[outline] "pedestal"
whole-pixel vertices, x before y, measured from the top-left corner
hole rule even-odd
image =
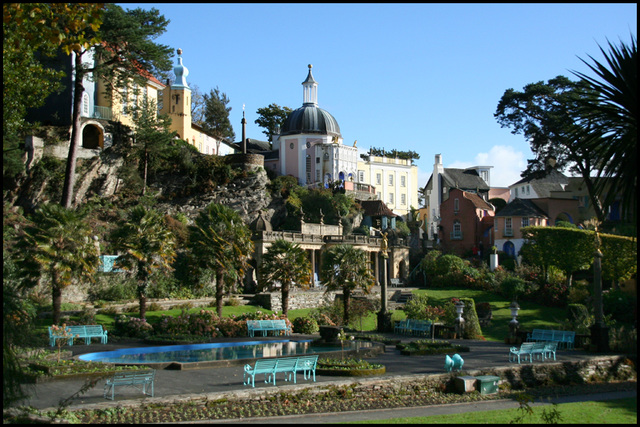
[[[610,352],[609,341],[609,327],[602,325],[596,324],[590,327],[591,333],[591,344],[596,346],[597,352]]]
[[[383,311],[377,313],[377,319],[378,323],[377,332],[393,332],[393,328],[391,320],[391,313],[389,312],[381,312]]]

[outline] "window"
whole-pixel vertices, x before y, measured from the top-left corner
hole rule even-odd
[[[460,199],[456,198],[454,200],[454,211],[455,213],[459,212],[459,200]]]
[[[525,218],[523,217],[521,221],[522,221],[521,224],[522,227],[526,227],[529,226],[529,218]]]
[[[519,188],[515,187],[515,197],[518,197],[518,189]]]
[[[364,171],[360,170],[359,172],[358,170],[358,182],[364,182]]]
[[[508,217],[510,218],[505,218],[505,224],[504,235],[507,236],[513,236],[512,219],[512,218]]]
[[[391,173],[389,176],[389,185],[393,185],[393,176]]]
[[[402,194],[401,197],[401,205],[405,205],[406,207],[406,194]]]
[[[462,234],[461,225],[460,221],[456,220],[455,220],[453,224],[453,230],[451,234],[451,240],[461,240],[462,238]]]
[[[406,187],[406,177],[404,176],[399,177],[401,178],[401,187]]]
[[[89,95],[86,93],[83,94],[82,105],[82,115],[85,117],[90,117],[89,110]]]
[[[394,195],[393,193],[389,193],[389,204],[393,204],[394,202]]]
[[[378,173],[376,175],[376,183],[377,185],[381,185],[382,177],[381,179],[381,175],[382,174]]]

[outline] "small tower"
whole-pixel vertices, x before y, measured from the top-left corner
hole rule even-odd
[[[184,139],[194,143],[190,138],[191,134],[191,90],[188,85],[186,79],[189,73],[188,69],[182,64],[182,49],[177,49],[178,59],[178,64],[174,67],[174,71],[176,78],[175,82],[168,88],[164,90],[163,111],[170,116],[172,121],[171,130],[176,131],[181,139]]]
[[[318,84],[314,79],[311,72],[312,66],[311,64],[308,65],[309,71],[306,80],[302,83],[303,87],[303,105],[317,106],[317,90]]]

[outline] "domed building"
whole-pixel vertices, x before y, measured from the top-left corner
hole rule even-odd
[[[306,80],[302,82],[303,90],[303,105],[289,114],[279,134],[273,137],[273,150],[279,153],[273,160],[265,160],[265,167],[270,168],[281,175],[289,175],[298,178],[299,185],[327,186],[331,183],[340,183],[346,181],[353,181],[356,175],[358,159],[358,151],[355,146],[351,147],[342,144],[342,137],[337,120],[328,112],[318,106],[317,97],[318,83],[314,80],[311,69],[313,65],[308,65],[309,70]]]

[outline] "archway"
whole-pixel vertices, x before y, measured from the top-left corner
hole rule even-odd
[[[504,243],[503,248],[503,252],[504,252],[510,257],[515,258],[515,247],[513,243],[514,242],[508,241]]]
[[[98,149],[103,148],[103,140],[104,136],[101,128],[93,124],[87,124],[82,131],[82,147],[89,149]]]
[[[557,225],[559,221],[567,222],[572,224],[574,223],[573,218],[569,214],[565,212],[560,212],[556,217],[554,221],[554,225]]]

